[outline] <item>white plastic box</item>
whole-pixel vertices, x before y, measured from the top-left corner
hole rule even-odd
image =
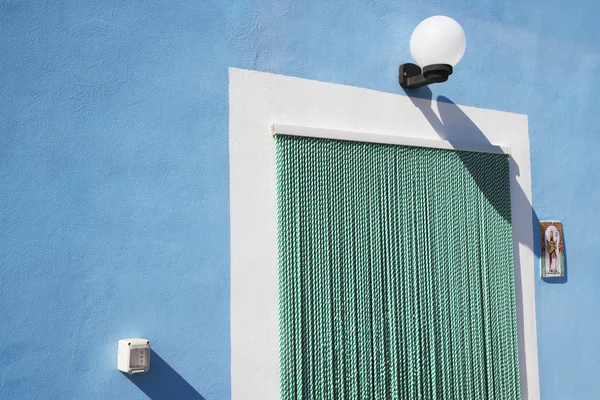
[[[148,340],[140,338],[131,338],[129,339],[121,339],[118,343],[118,370],[131,375],[132,374],[147,372],[150,368],[150,343]]]

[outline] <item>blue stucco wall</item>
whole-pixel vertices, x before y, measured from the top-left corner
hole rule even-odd
[[[405,1],[392,0],[315,2],[283,0],[155,1],[0,1],[0,398],[114,399],[157,398],[168,392],[182,398],[226,399],[230,397],[228,149],[228,66],[247,68],[398,93],[397,66],[410,58],[408,43],[413,27],[426,16],[445,13],[464,26],[468,42],[467,52],[448,83],[432,87],[433,97],[443,96],[455,103],[522,113],[529,115],[535,219],[562,219],[565,228],[568,263],[568,282],[554,285],[535,279],[541,391],[543,399],[597,399],[600,395],[600,348],[596,341],[600,327],[600,279],[595,222],[600,216],[599,102],[600,78],[600,27],[595,23],[600,7],[596,0],[582,0],[575,8],[570,1],[469,0]],[[145,336],[153,341],[153,374],[129,379],[116,371],[116,342],[120,337]]]

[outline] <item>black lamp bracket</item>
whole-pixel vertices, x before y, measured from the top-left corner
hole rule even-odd
[[[446,82],[448,78],[453,72],[453,68],[451,65],[443,64],[436,64],[425,66],[422,70],[418,65],[410,63],[400,65],[399,72],[399,82],[402,87],[406,89],[414,89],[434,83]]]

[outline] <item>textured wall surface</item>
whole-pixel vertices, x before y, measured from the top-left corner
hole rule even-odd
[[[426,16],[446,13],[464,26],[468,43],[467,52],[450,81],[417,95],[473,106],[521,113],[529,115],[534,218],[564,221],[567,258],[567,282],[552,284],[535,278],[541,393],[543,399],[596,399],[600,390],[596,372],[600,365],[600,348],[595,344],[600,322],[600,272],[595,239],[600,183],[597,128],[600,121],[597,93],[600,88],[600,28],[596,23],[600,2],[584,0],[575,7],[568,1],[469,0],[412,2],[387,0],[310,2],[285,0],[258,1],[46,1],[0,0],[0,331],[0,398],[135,399],[176,392],[182,398],[224,399],[230,397],[228,143],[228,66],[247,68],[398,93],[397,66],[410,58],[408,42],[413,27]],[[153,374],[129,379],[116,371],[116,339],[140,335],[153,340]]]

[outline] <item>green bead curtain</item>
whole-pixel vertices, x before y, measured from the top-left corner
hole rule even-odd
[[[286,136],[276,136],[280,345],[280,387],[282,399],[502,399],[520,399],[510,202],[508,155],[501,155]]]

